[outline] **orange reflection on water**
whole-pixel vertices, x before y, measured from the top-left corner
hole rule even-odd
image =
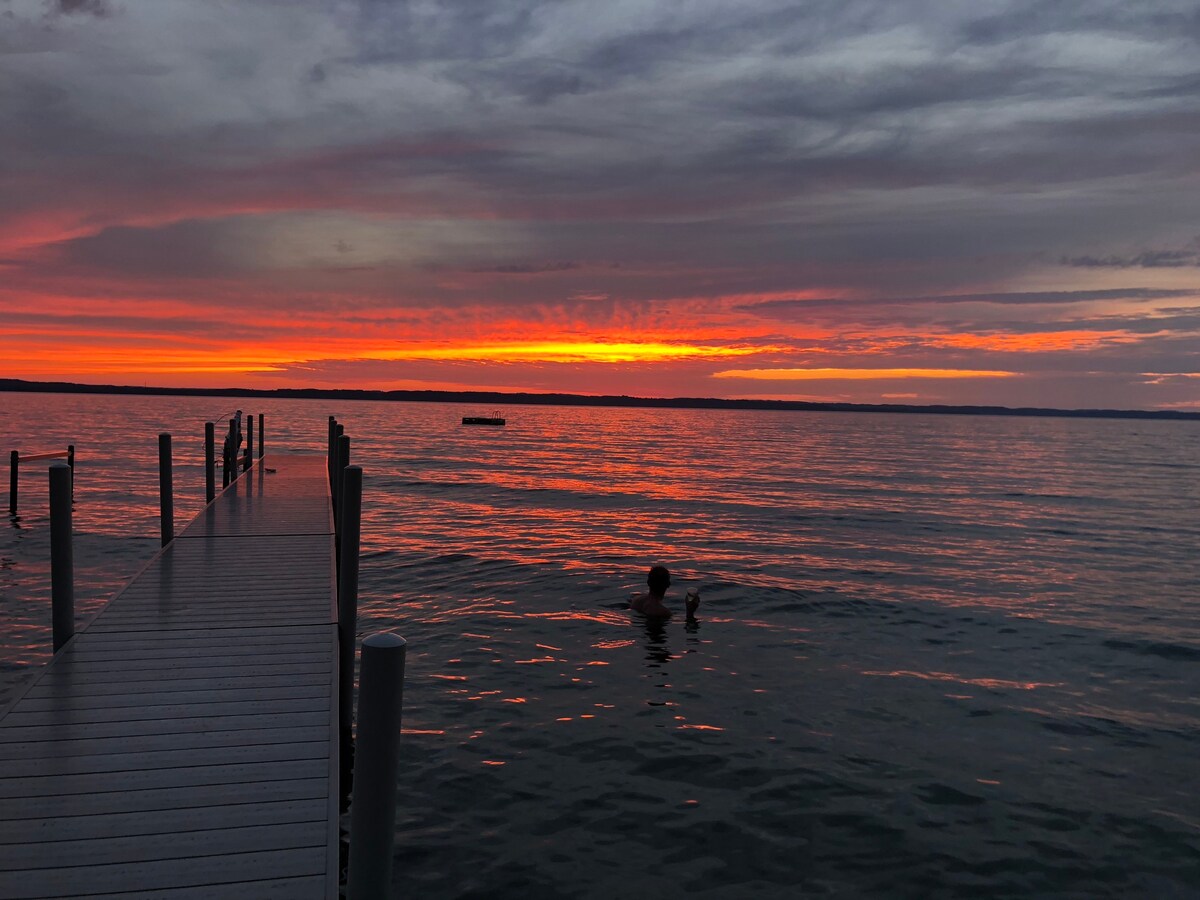
[[[591,645],[595,648],[600,649],[618,649],[634,645],[636,642],[633,640],[613,640],[611,641],[602,641]]]
[[[552,621],[589,621],[604,624],[616,624],[629,625],[628,617],[623,615],[587,612],[580,610],[561,610],[557,611],[540,613],[536,612],[529,612],[513,614],[512,618],[523,618],[546,619]]]
[[[457,675],[433,674],[430,677],[437,679],[449,681],[465,681],[469,680],[467,676]]]
[[[676,727],[679,729],[700,730],[705,731],[725,731],[723,727],[714,726],[702,724],[682,724]]]
[[[504,698],[502,702],[517,704],[523,704],[527,702],[527,699],[523,697],[517,697],[513,698]]]
[[[896,670],[894,671],[864,671],[860,673],[869,676],[900,677],[909,677],[923,680],[940,681],[948,681],[994,689],[1001,689],[1032,690],[1045,687],[1061,687],[1065,682],[1026,682],[989,678],[966,678],[952,673],[940,672],[921,672],[906,670]]]
[[[446,733],[443,729],[419,729],[401,728],[401,734],[443,735]]]
[[[610,663],[603,661],[596,660],[598,661],[590,661],[584,664],[586,666],[606,666],[610,665]]]
[[[489,766],[497,767],[506,765],[506,761],[490,760],[482,760],[481,764]]]
[[[535,664],[559,661],[552,657],[545,657],[541,658],[534,658],[522,660],[513,660],[517,664]]]

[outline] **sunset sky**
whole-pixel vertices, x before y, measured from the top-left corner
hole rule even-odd
[[[1194,0],[745,0],[442,0],[0,0],[0,375],[39,380],[190,386],[428,388],[1074,407],[1200,408],[1200,10]]]

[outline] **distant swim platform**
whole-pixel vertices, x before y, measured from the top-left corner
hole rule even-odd
[[[494,412],[492,416],[466,416],[462,417],[462,425],[477,425],[504,426],[506,422],[505,418],[498,416]]]

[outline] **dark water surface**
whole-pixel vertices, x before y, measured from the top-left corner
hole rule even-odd
[[[506,407],[504,429],[462,428],[461,415],[491,412],[460,405],[241,400],[247,412],[267,414],[268,447],[323,449],[327,414],[345,422],[366,472],[360,630],[396,629],[409,640],[396,879],[413,897],[461,897],[1200,896],[1200,554],[1200,428],[1195,423],[860,414]],[[0,450],[78,447],[76,568],[81,621],[157,550],[157,432],[175,434],[177,519],[185,522],[203,505],[202,422],[231,412],[228,399],[0,394]],[[22,511],[0,538],[0,704],[48,657],[50,624],[45,464],[22,478]],[[703,594],[699,625],[648,626],[620,608],[655,561],[672,567],[675,605],[690,586]]]

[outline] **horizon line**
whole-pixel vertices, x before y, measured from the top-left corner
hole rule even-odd
[[[593,395],[553,392],[533,392],[357,389],[353,388],[204,388],[97,384],[0,378],[0,392],[29,393],[84,393],[163,396],[228,396],[291,399],[343,399],[360,401],[490,403],[506,405],[604,406],[608,407],[742,409],[769,411],[854,412],[916,414],[1148,419],[1200,421],[1200,411],[1162,410],[1129,410],[1096,408],[1074,409],[957,404],[878,404],[837,401],[813,401],[685,397],[663,398],[622,395]]]

